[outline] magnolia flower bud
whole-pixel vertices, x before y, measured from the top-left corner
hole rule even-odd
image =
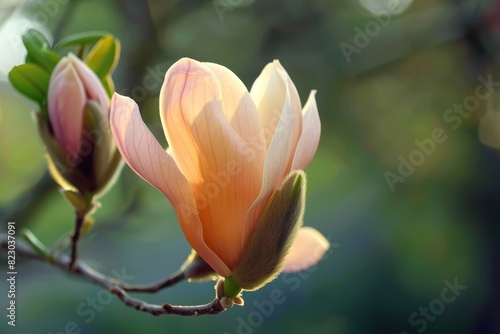
[[[121,159],[113,140],[109,125],[109,99],[105,90],[99,79],[85,63],[71,53],[63,58],[54,69],[50,79],[47,102],[48,113],[37,112],[37,117],[40,133],[49,153],[48,159],[49,169],[56,182],[64,189],[75,190],[79,193],[94,196],[103,192],[111,183],[121,164]]]

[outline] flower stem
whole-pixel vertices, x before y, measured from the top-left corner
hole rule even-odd
[[[172,286],[186,278],[184,271],[180,270],[171,275],[167,279],[163,280],[151,285],[140,285],[134,286],[122,285],[123,290],[129,292],[136,292],[153,293],[158,291],[166,287]]]
[[[71,271],[75,271],[75,264],[77,260],[78,256],[78,243],[80,238],[81,232],[82,227],[85,219],[86,213],[76,212],[76,216],[75,227],[73,235],[71,237],[72,246],[71,253],[71,259],[69,265],[69,270]]]

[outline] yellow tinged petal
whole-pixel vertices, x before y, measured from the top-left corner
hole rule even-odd
[[[142,120],[136,103],[132,99],[114,94],[111,105],[111,128],[118,148],[127,164],[140,176],[149,183],[165,194],[172,204],[175,210],[183,232],[191,245],[209,265],[221,275],[230,275],[230,270],[212,250],[205,244],[203,236],[203,228],[197,213],[193,193],[185,177],[180,171],[172,157],[163,149]]]
[[[241,250],[243,225],[247,211],[257,196],[260,189],[260,180],[262,173],[262,164],[250,159],[245,159],[240,152],[246,142],[230,123],[224,110],[224,105],[231,106],[231,101],[222,102],[223,94],[238,94],[237,89],[222,88],[218,78],[210,68],[199,62],[189,59],[181,59],[168,70],[160,97],[161,118],[173,157],[194,191],[198,213],[204,229],[204,238],[208,246],[231,268],[238,262]],[[238,124],[239,111],[233,112],[228,111],[227,115],[231,114],[235,124]],[[239,127],[242,135],[249,136]],[[246,112],[242,108],[242,119]],[[251,108],[252,104],[245,106]]]

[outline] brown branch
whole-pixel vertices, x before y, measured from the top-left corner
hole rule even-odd
[[[151,304],[137,298],[131,297],[124,289],[122,284],[117,280],[108,277],[96,271],[81,261],[76,261],[74,265],[73,271],[68,270],[71,258],[65,255],[59,256],[51,260],[37,253],[26,244],[20,240],[16,240],[16,255],[23,257],[48,263],[58,267],[63,270],[87,280],[108,290],[127,306],[132,307],[140,311],[148,313],[157,316],[163,314],[171,314],[183,316],[194,316],[208,314],[217,314],[226,310],[217,298],[208,304],[192,306],[182,306],[167,304],[159,305],[155,304]],[[0,238],[0,245],[3,250],[8,250],[7,235],[1,233]],[[160,284],[155,285],[160,287]]]
[[[122,285],[123,290],[129,292],[135,292],[154,293],[162,289],[167,287],[172,286],[186,278],[184,271],[180,270],[170,276],[166,279],[158,282],[151,285],[139,285],[135,286],[129,285]]]
[[[76,212],[76,220],[74,230],[74,232],[71,238],[72,248],[71,253],[71,257],[69,265],[69,270],[74,272],[75,268],[75,264],[77,260],[78,254],[78,242],[80,238],[81,230],[84,222],[85,216],[85,214],[80,214],[82,213]]]

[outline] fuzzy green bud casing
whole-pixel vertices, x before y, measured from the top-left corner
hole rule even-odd
[[[53,178],[62,189],[75,191],[81,194],[90,194],[94,196],[102,195],[113,183],[123,165],[122,159],[113,141],[107,120],[103,117],[98,104],[90,101],[85,107],[83,112],[81,145],[82,149],[75,158],[67,154],[51,132],[46,115],[40,112],[36,113],[37,121],[40,135],[48,151],[47,157],[49,170]]]
[[[256,290],[271,281],[282,271],[285,258],[298,231],[302,224],[305,204],[306,178],[303,171],[298,170],[290,173],[281,186],[271,198],[259,221],[253,236],[245,247],[239,264],[233,271],[232,279],[237,283],[240,288],[247,290]]]

